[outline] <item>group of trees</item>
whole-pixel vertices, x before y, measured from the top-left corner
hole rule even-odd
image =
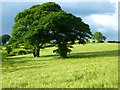
[[[62,10],[60,6],[57,4],[53,2],[48,2],[40,5],[35,5],[31,7],[30,8],[18,13],[14,19],[15,23],[13,27],[12,37],[10,40],[10,42],[14,43],[15,42],[19,43],[23,43],[32,50],[34,57],[38,57],[40,56],[39,53],[41,48],[43,48],[46,43],[53,42],[54,40],[54,43],[58,48],[52,52],[57,52],[61,57],[65,58],[67,57],[67,53],[71,51],[70,49],[75,42],[77,40],[79,44],[85,44],[85,40],[86,41],[91,38],[92,33],[91,32],[89,26],[90,25],[85,24],[80,17],[77,17],[73,15]]]
[[[2,36],[0,38],[2,37],[2,42],[3,44],[7,42],[8,40],[13,44],[24,44],[25,47],[33,52],[33,56],[35,57],[39,57],[40,55],[40,49],[45,48],[45,45],[51,42],[56,46],[57,46],[57,49],[52,52],[54,52],[58,53],[62,58],[66,58],[68,52],[71,52],[72,45],[75,44],[75,41],[78,41],[79,44],[85,44],[88,39],[91,39],[91,36],[92,36],[92,39],[97,40],[98,42],[102,40],[105,40],[105,37],[99,32],[94,34],[93,37],[88,24],[84,23],[80,17],[77,17],[73,15],[62,10],[60,6],[57,4],[53,2],[49,2],[39,5],[35,5],[31,7],[30,8],[18,13],[14,19],[15,23],[13,27],[12,35],[11,39],[10,36],[7,36],[6,41],[4,39],[4,35]],[[10,37],[10,41],[9,39]],[[97,37],[98,36],[100,37]]]

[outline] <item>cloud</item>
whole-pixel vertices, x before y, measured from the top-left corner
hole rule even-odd
[[[67,12],[72,13],[78,16],[80,15],[84,15],[97,14],[104,14],[111,13],[115,13],[115,4],[113,4],[109,2],[72,2],[62,3],[63,2],[59,3],[60,5],[63,9],[64,10]]]
[[[113,40],[117,40],[118,38],[118,17],[117,13],[113,13],[115,14],[94,14],[87,16],[83,17],[84,21],[89,24],[91,29],[93,33],[98,31],[103,33],[104,35],[108,37],[108,40],[113,39]]]

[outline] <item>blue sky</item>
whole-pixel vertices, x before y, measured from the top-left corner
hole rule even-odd
[[[118,27],[117,22],[118,24],[117,8],[117,4],[109,2],[57,2],[62,8],[65,11],[73,14],[77,16],[82,18],[85,23],[89,24],[90,28],[93,33],[99,31],[103,33],[107,38],[107,40],[117,40],[118,38]],[[33,5],[38,4],[38,2],[2,2],[2,13],[0,10],[0,14],[2,14],[2,34],[10,34],[11,36],[12,31],[12,27],[14,24],[14,18],[18,12],[23,11],[23,10],[28,8],[32,6]],[[43,3],[45,2],[41,2],[39,4]],[[1,6],[0,8],[1,10]]]

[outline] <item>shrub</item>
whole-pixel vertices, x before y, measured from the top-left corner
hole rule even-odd
[[[104,41],[99,41],[99,43],[104,43]]]
[[[10,52],[9,56],[16,56],[17,53],[13,51],[11,52]]]
[[[27,51],[25,50],[20,50],[16,53],[19,55],[22,55],[27,54]]]
[[[2,60],[4,60],[8,55],[9,54],[5,51],[2,51]]]
[[[86,40],[86,43],[90,43],[90,40]]]
[[[5,45],[6,49],[6,50],[8,54],[13,50],[11,46],[7,45]]]
[[[94,43],[95,43],[95,41],[91,41]]]
[[[17,43],[13,43],[12,46],[14,48],[20,48],[19,44]]]
[[[28,50],[30,51],[26,51],[28,55],[29,54],[33,52],[32,51]]]

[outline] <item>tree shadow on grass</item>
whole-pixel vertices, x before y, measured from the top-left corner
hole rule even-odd
[[[48,57],[59,56],[56,54],[52,54],[48,55],[43,55],[40,57]]]
[[[22,70],[29,69],[33,69],[42,68],[46,66],[47,65],[41,65],[37,66],[29,66],[25,67],[15,68],[15,72],[17,70]]]
[[[59,56],[57,55],[52,55],[54,54],[50,55],[42,55],[39,57],[38,57],[28,56],[30,57],[26,56],[28,57],[24,56],[20,57],[12,56],[13,57],[8,57],[4,60],[2,61],[5,63],[11,64],[9,63],[14,64],[20,64],[18,63],[22,64],[21,63],[34,62],[39,62],[43,61],[41,62],[45,61],[49,61],[54,59],[49,57]]]
[[[72,53],[67,56],[70,58],[91,58],[94,57],[92,58],[96,57],[100,57],[113,56],[118,56],[118,52],[120,52],[120,49],[119,51],[117,50],[113,50],[111,51],[107,51],[93,52],[86,52],[76,53]]]
[[[13,72],[21,70],[25,70],[34,69],[38,69],[46,67],[46,65],[41,65],[35,66],[31,65],[33,66],[28,66],[20,67],[18,68],[13,65],[11,68],[12,69],[6,69],[8,68],[4,69],[3,68],[3,72]]]
[[[44,63],[40,61],[50,61],[50,59],[44,60],[19,60],[19,61],[15,59],[19,59],[19,58],[15,58],[13,59],[9,58],[9,59],[3,62],[4,63],[9,64],[7,65],[14,64],[23,64],[21,63],[25,64],[23,63],[36,62],[41,62],[41,64],[45,64]],[[22,58],[20,58],[20,59],[21,59]]]
[[[88,58],[103,57],[118,56],[120,52],[120,49],[119,51],[117,50],[113,50],[111,51],[107,51],[93,52],[86,52],[76,53],[72,53],[68,55],[68,58]],[[33,69],[46,67],[46,63],[45,62],[41,64],[43,65],[34,66],[36,65],[32,66],[34,65],[29,66],[31,65],[24,67],[22,67],[18,68],[14,67],[14,64],[17,63],[17,64],[22,63],[28,62],[31,61],[29,62],[34,61],[34,62],[37,61],[49,61],[52,59],[42,60],[23,60],[19,61],[21,60],[17,61],[12,59],[17,59],[26,58],[24,57],[17,57],[13,58],[9,58],[10,63],[12,61],[14,62],[10,64],[13,65],[12,67],[14,68],[10,70],[12,71],[10,72],[14,72],[20,70]],[[46,55],[44,56],[44,55],[40,57],[49,57],[58,56],[56,55]]]
[[[90,58],[99,57],[114,56],[118,56],[118,50],[114,50],[110,51],[106,51],[94,52],[87,52],[73,53],[68,54],[68,58]],[[20,57],[8,58],[9,61],[13,61],[13,63],[24,63],[34,61],[34,62],[39,61],[50,61],[54,59],[55,60],[59,60],[59,56],[55,54],[52,54],[48,55],[42,55],[41,57],[37,58],[34,59],[35,58],[31,56],[27,57],[26,56]],[[29,59],[33,59],[34,60],[27,60]],[[119,52],[120,54],[120,49]],[[49,58],[50,57],[52,58]]]
[[[6,61],[8,60],[11,61],[12,60],[13,61],[17,61],[21,63],[28,62],[29,61],[48,61],[52,59],[50,57],[58,56],[59,58],[59,56],[55,54],[53,55],[54,54],[50,54],[48,55],[42,55],[39,57],[28,56],[24,56],[18,57],[14,56],[6,58],[5,62]],[[28,59],[29,59],[29,60],[28,61]],[[31,60],[31,59],[32,59],[33,60]]]

